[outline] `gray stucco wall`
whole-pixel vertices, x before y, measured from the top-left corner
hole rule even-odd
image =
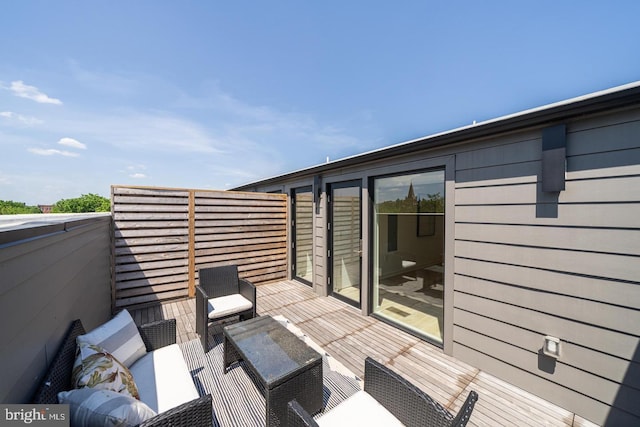
[[[0,246],[0,339],[2,345],[0,352],[0,403],[23,403],[28,402],[72,320],[80,318],[86,329],[90,330],[111,317],[110,240],[111,218],[109,214],[76,221],[69,219],[20,230],[0,231],[2,242]]]

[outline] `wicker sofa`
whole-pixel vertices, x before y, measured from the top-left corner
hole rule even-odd
[[[368,357],[365,362],[364,391],[358,392],[327,413],[315,420],[294,400],[289,402],[287,416],[288,426],[292,427],[358,425],[378,425],[388,427],[396,426],[423,427],[459,427],[466,426],[478,397],[476,391],[471,391],[457,415],[453,415],[429,396],[404,378],[380,363]]]
[[[73,389],[71,378],[73,366],[77,351],[76,338],[84,334],[85,330],[80,320],[76,320],[72,323],[42,380],[32,400],[36,404],[58,404],[58,393]],[[212,426],[213,420],[211,394],[193,399],[161,412],[138,425],[142,426]],[[176,350],[170,348],[176,341],[176,319],[168,319],[144,325],[138,328],[150,359],[157,355],[156,350]],[[167,386],[172,380],[161,381],[157,379],[165,372],[155,372],[156,378],[135,378],[143,382]],[[193,381],[187,369],[186,374],[193,385]],[[177,373],[184,378],[185,372]],[[145,401],[140,393],[140,400]],[[171,356],[164,355],[166,364],[166,358]],[[183,359],[181,365],[185,366]],[[160,405],[156,401],[156,407]]]

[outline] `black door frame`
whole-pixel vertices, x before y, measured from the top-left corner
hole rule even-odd
[[[297,200],[296,196],[298,192],[310,192],[313,199],[313,190],[312,186],[301,186],[303,187],[291,188],[291,202],[292,206],[291,213],[291,243],[292,249],[291,253],[292,269],[292,273],[293,279],[311,287],[313,286],[312,281],[307,280],[297,275],[297,269],[298,265],[297,260],[297,250],[296,245],[297,229],[296,206]],[[311,209],[313,214],[313,205]],[[312,264],[313,262],[313,255],[312,257]]]
[[[362,299],[362,236],[363,232],[362,219],[362,179],[353,180],[331,183],[327,183],[328,205],[328,237],[327,235],[328,249],[327,259],[328,265],[328,276],[329,280],[328,287],[328,294],[340,300],[361,309]],[[359,297],[358,301],[350,299],[333,291],[334,280],[333,257],[334,252],[333,243],[333,206],[333,190],[348,187],[357,187],[359,192],[359,219],[360,227],[358,231],[360,243],[359,278]]]

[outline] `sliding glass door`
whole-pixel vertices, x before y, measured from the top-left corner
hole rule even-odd
[[[331,269],[330,284],[332,295],[344,300],[349,303],[359,307],[361,299],[361,255],[362,251],[361,228],[361,186],[360,180],[329,185],[329,194],[330,220],[329,229],[330,247],[329,256]]]
[[[374,202],[373,283],[373,312],[377,315],[438,343],[443,343],[444,291],[444,209],[445,203],[444,170],[439,169],[375,178],[373,182]]]
[[[293,277],[299,281],[309,285],[313,283],[313,199],[312,186],[294,189],[292,193],[292,244],[293,248],[292,261]]]

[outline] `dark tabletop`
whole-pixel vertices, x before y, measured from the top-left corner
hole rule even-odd
[[[318,361],[322,356],[310,347],[280,323],[269,316],[261,316],[225,327],[224,332],[234,343],[236,347],[246,361],[248,361],[265,381],[269,385],[283,381],[303,367]]]

